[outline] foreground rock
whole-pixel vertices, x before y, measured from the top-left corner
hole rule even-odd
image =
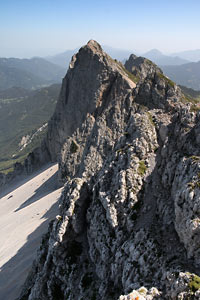
[[[200,257],[199,253],[200,237],[200,128],[199,113],[190,112],[190,104],[182,105],[183,96],[179,88],[162,74],[161,70],[149,61],[132,56],[126,64],[131,74],[119,63],[108,56],[95,41],[90,41],[72,60],[67,74],[64,80],[60,97],[55,113],[50,124],[47,138],[44,144],[50,156],[54,159],[59,156],[61,180],[66,183],[60,201],[60,212],[47,234],[37,258],[19,299],[72,299],[137,299],[200,299],[200,281],[199,274]]]

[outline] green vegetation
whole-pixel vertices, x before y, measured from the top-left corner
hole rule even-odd
[[[198,172],[197,175],[197,179],[193,181],[188,183],[188,185],[191,189],[192,190],[196,189],[194,188],[199,188],[200,190],[200,172]]]
[[[194,156],[194,155],[189,158],[192,159],[193,162],[198,162],[200,159],[200,157],[198,156]]]
[[[192,274],[191,279],[189,283],[190,290],[193,292],[196,292],[199,288],[200,290],[200,277],[196,275],[193,275]]]
[[[32,89],[39,88],[55,83],[61,82],[62,78],[66,72],[65,68],[61,68],[61,67],[51,63],[41,58],[36,58],[28,59],[6,58],[0,58],[0,90],[8,89],[14,87],[19,87],[28,89]]]
[[[146,58],[145,57],[145,61],[146,63],[155,67],[157,67],[156,64],[155,64],[150,60]]]
[[[118,63],[119,65],[122,69],[128,76],[130,80],[131,80],[135,83],[138,83],[140,79],[139,77],[134,75],[130,72],[120,63]]]
[[[184,95],[189,98],[194,99],[200,100],[200,91],[192,90],[194,89],[190,88],[180,85],[179,87],[180,87]]]
[[[190,103],[194,104],[194,105],[198,104],[200,99],[196,98],[193,98],[189,96],[184,94],[184,98],[181,99],[181,102],[185,104],[189,102]]]
[[[79,148],[78,144],[73,140],[72,140],[70,148],[70,152],[73,154],[76,153]]]
[[[155,122],[154,124],[153,118],[150,112],[147,112],[147,114],[151,124],[155,127]]]
[[[160,78],[166,80],[164,81],[172,87],[176,86],[175,85],[175,83],[163,74],[159,72],[157,73]]]
[[[121,148],[117,150],[116,153],[119,153],[117,154],[122,153],[123,153],[125,149],[123,148]]]
[[[199,188],[200,190],[200,181],[195,181],[193,182],[189,182],[188,185],[191,189],[192,190],[196,189],[194,188]]]
[[[200,189],[200,181],[196,181],[195,184],[196,187]]]
[[[124,135],[127,136],[130,134],[128,132],[124,132]]]
[[[190,111],[192,112],[196,112],[200,110],[200,105],[199,107],[200,101],[200,91],[196,91],[190,88],[184,87],[185,86],[180,86],[181,89],[184,95],[184,96],[181,100],[181,102],[185,104],[187,103],[191,103]]]
[[[191,188],[192,191],[195,187],[195,184],[193,182],[189,182],[187,185]]]
[[[142,176],[145,174],[147,168],[144,161],[140,161],[139,164],[138,170],[138,174]]]
[[[196,104],[193,104],[190,108],[190,112],[198,112],[200,110],[200,106],[199,108]]]
[[[115,59],[113,60],[110,56],[110,59],[120,67],[122,71],[123,71],[127,74],[129,79],[133,81],[135,84],[140,80],[139,76],[136,76],[134,75],[126,69],[124,65],[120,62]]]
[[[197,63],[192,62],[194,63],[189,63],[177,66],[178,65],[174,66],[162,66],[162,69],[166,75],[174,80],[174,81],[183,86],[186,86],[196,90],[200,90],[200,62],[195,62]]]
[[[21,151],[19,144],[23,136],[32,135],[45,123],[49,120],[54,111],[60,89],[60,85],[54,85],[36,91],[28,92],[22,89],[16,88],[16,93],[19,98],[14,99],[13,95],[15,92],[15,88],[0,93],[0,168],[0,172],[7,173],[12,170],[13,164],[17,162],[22,162],[28,153],[32,151],[34,148],[39,146],[45,134],[45,130],[42,131],[35,135],[31,143]]]

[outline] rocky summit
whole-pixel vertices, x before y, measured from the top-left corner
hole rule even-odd
[[[200,223],[200,113],[192,108],[192,104],[186,103],[184,96],[174,82],[165,76],[160,69],[149,60],[131,55],[125,66],[108,56],[97,42],[90,40],[72,59],[66,76],[63,81],[62,87],[54,115],[49,123],[47,136],[42,146],[43,159],[59,160],[60,179],[65,185],[60,201],[60,213],[50,225],[48,232],[43,238],[36,260],[21,292],[20,300],[39,300],[89,299],[93,300],[108,299],[130,300],[173,299],[200,299]]]

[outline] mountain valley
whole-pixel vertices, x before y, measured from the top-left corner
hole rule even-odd
[[[11,171],[15,162],[22,162],[28,153],[32,151],[34,148],[39,146],[45,134],[48,121],[54,111],[59,94],[60,88],[60,84],[56,84],[35,91],[31,91],[20,88],[11,88],[0,92],[0,172],[7,172]]]

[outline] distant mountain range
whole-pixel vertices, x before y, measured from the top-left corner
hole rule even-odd
[[[71,50],[67,50],[64,52],[53,56],[49,56],[45,57],[45,59],[54,64],[56,64],[63,68],[69,67],[68,66],[69,64],[73,55],[80,49],[78,48]],[[106,46],[103,46],[104,51],[106,51],[111,57],[120,61],[126,60],[132,53],[132,51],[115,48],[108,46],[104,45]],[[136,54],[138,53],[133,52]]]
[[[51,63],[55,64],[63,68],[68,68],[68,66],[70,62],[72,57],[78,50],[78,48],[71,50],[67,50],[64,52],[57,54],[53,56],[48,56],[44,58]]]
[[[187,98],[191,100],[200,102],[200,91],[196,91],[190,88],[188,88],[184,86],[179,85],[181,86],[180,87],[182,91]]]
[[[200,90],[200,61],[198,62],[194,62],[185,64],[178,66],[162,66],[162,69],[165,74],[170,78],[176,82],[177,84],[182,85],[195,90]]]
[[[151,60],[155,63],[160,66],[167,65],[181,65],[186,63],[189,62],[188,60],[181,58],[177,56],[173,56],[175,57],[164,55],[163,53],[156,49],[153,49],[147,52],[142,55],[143,56]]]
[[[0,92],[0,173],[3,169],[8,170],[15,162],[20,160],[34,148],[40,144],[41,139],[45,132],[45,130],[37,130],[40,128],[49,120],[55,108],[60,90],[61,84],[56,84],[34,91],[27,90],[20,88],[13,88],[6,90]],[[23,150],[20,151],[23,145],[19,145],[22,140],[27,143],[27,147],[23,147]],[[44,125],[43,129],[45,129]]]
[[[184,59],[188,60],[192,62],[196,62],[200,61],[200,49],[196,49],[198,50],[191,50],[179,52],[171,54],[171,56],[178,56]]]
[[[6,58],[0,58],[0,90],[4,90],[15,86],[28,89],[33,89],[52,84],[53,83],[60,83],[62,79],[66,72],[66,68],[61,68],[60,66],[53,64],[46,60],[42,58],[35,57],[31,59]]]
[[[180,65],[191,62],[191,61],[195,62],[199,60],[200,60],[200,50],[182,51],[184,52],[175,53],[168,55],[163,54],[162,52],[156,49],[153,49],[147,52],[143,53],[139,53],[136,51],[127,50],[123,49],[119,49],[108,46],[103,46],[103,49],[112,57],[124,63],[129,57],[132,53],[145,57],[151,60],[155,63],[161,66],[166,65]],[[53,56],[49,56],[45,57],[45,59],[52,63],[64,68],[68,67],[69,64],[73,55],[78,51],[78,47],[77,49],[67,50],[62,53]]]

